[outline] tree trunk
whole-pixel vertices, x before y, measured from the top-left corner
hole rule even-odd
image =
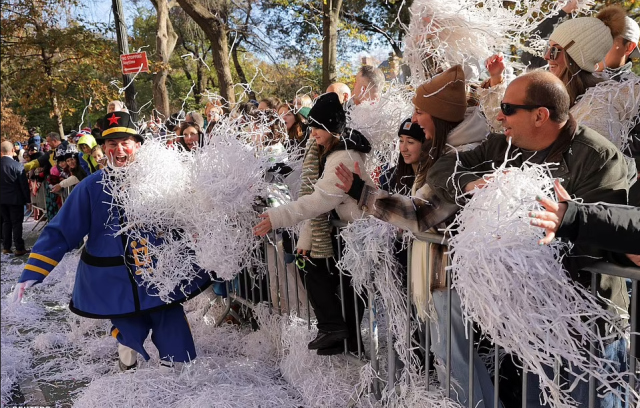
[[[169,11],[173,4],[163,0],[150,0],[156,9],[157,15],[156,58],[157,63],[153,79],[153,101],[155,110],[166,120],[170,115],[170,102],[166,84],[166,80],[171,68],[169,62],[171,56],[177,43],[178,37],[169,18]]]
[[[61,136],[65,135],[63,126],[62,115],[61,111],[60,111],[57,99],[57,95],[56,91],[51,88],[51,101],[53,108],[53,117],[56,121],[58,128],[58,132]]]
[[[57,96],[57,92],[53,84],[53,70],[51,66],[51,57],[45,49],[41,49],[41,56],[43,64],[46,77],[49,85],[48,90],[49,96],[51,103],[52,109],[51,113],[51,117],[55,120],[58,128],[57,132],[59,133],[61,137],[65,135],[64,130],[62,118],[62,114],[58,103]]]
[[[229,51],[227,36],[226,17],[226,6],[223,4],[218,4],[219,8],[215,14],[210,11],[197,0],[177,0],[180,5],[183,9],[198,25],[204,31],[212,46],[213,63],[217,74],[220,92],[221,96],[232,106],[235,102],[235,97],[228,55]]]
[[[322,65],[323,71],[323,89],[325,89],[332,83],[337,82],[337,71],[336,67],[337,61],[337,31],[342,0],[323,0],[323,61]]]
[[[248,84],[248,82],[245,74],[239,62],[238,54],[237,50],[238,46],[236,45],[232,50],[232,56],[235,68],[242,83],[247,84]],[[255,92],[252,90],[250,90],[248,95],[250,100],[257,100]]]
[[[198,59],[197,64],[197,69],[196,74],[197,78],[194,96],[195,102],[200,105],[202,97],[206,90],[207,78],[207,70],[204,64],[201,59]],[[202,56],[203,60],[206,54]]]

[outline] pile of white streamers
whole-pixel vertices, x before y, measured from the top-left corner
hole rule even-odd
[[[371,173],[386,163],[396,163],[397,157],[398,130],[402,122],[413,114],[413,105],[411,101],[414,93],[406,87],[393,82],[381,93],[379,101],[364,101],[347,112],[347,126],[360,132],[365,136],[372,146],[372,151],[368,156],[366,164],[366,170]]]
[[[528,51],[539,54],[545,47],[545,41],[536,41],[532,34],[543,19],[557,14],[565,2],[549,2],[545,0],[524,0],[516,2],[504,2],[500,0],[488,0],[481,3],[465,0],[416,0],[411,7],[411,20],[405,38],[405,60],[410,66],[412,75],[411,82],[415,86],[425,82],[437,72],[438,68],[445,69],[457,64],[463,64],[467,80],[477,80],[484,70],[484,61],[493,54],[509,51],[511,44],[520,47],[521,40],[533,40]],[[589,6],[593,1],[580,1],[580,10]]]
[[[619,80],[610,80],[599,83],[595,86],[588,89],[578,100],[576,104],[572,107],[571,111],[578,124],[589,127],[604,136],[629,157],[633,156],[628,149],[632,141],[631,131],[640,121],[640,77],[632,73],[621,74]]]
[[[554,407],[569,407],[575,404],[566,389],[573,384],[557,384],[545,375],[544,366],[553,367],[557,357],[569,362],[574,373],[588,373],[604,384],[600,392],[618,392],[610,388],[614,384],[625,384],[623,374],[602,374],[610,371],[607,360],[595,355],[591,364],[588,355],[589,345],[594,345],[597,352],[602,351],[606,340],[593,333],[592,326],[597,318],[612,322],[619,318],[607,312],[587,290],[570,279],[561,264],[561,254],[565,247],[559,243],[548,246],[537,245],[543,230],[529,225],[528,212],[541,209],[535,196],[553,196],[553,181],[546,166],[525,163],[521,168],[500,168],[488,178],[484,188],[475,191],[472,198],[456,218],[454,235],[449,241],[452,254],[451,269],[453,285],[460,296],[464,317],[478,323],[485,334],[508,352],[520,357],[526,369],[541,378],[542,401]],[[586,381],[586,374],[580,381]],[[621,333],[613,333],[612,338]]]
[[[164,239],[159,246],[148,245],[148,254],[156,263],[156,268],[148,270],[141,275],[146,283],[157,288],[162,299],[169,302],[175,288],[182,282],[190,282],[195,275],[194,264],[209,271],[214,271],[218,277],[227,280],[232,279],[241,270],[260,262],[253,255],[259,242],[252,236],[252,227],[257,224],[256,200],[265,190],[264,174],[274,161],[280,161],[269,150],[256,148],[252,140],[253,132],[242,131],[236,121],[228,119],[217,124],[211,134],[206,135],[202,145],[190,152],[177,148],[168,148],[162,140],[148,140],[137,154],[135,161],[112,172],[113,176],[105,185],[106,191],[113,196],[113,205],[121,209],[125,217],[119,233],[126,233],[130,239],[141,240],[147,230]]]

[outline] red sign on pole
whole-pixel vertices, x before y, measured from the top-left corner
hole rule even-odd
[[[129,74],[136,74],[139,72],[149,72],[148,62],[146,52],[141,52],[137,53],[125,54],[120,56],[122,68],[122,73],[126,75]]]

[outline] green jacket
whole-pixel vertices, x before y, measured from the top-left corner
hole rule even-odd
[[[628,176],[628,165],[622,153],[608,140],[593,130],[582,126],[577,126],[574,119],[570,118],[557,139],[551,146],[545,163],[559,163],[551,172],[553,177],[562,180],[561,185],[574,197],[580,198],[586,203],[604,202],[615,204],[626,204],[629,185]],[[477,180],[484,174],[491,173],[509,157],[508,167],[520,167],[524,160],[520,154],[521,150],[513,145],[509,146],[507,139],[504,134],[492,134],[479,146],[473,150],[442,157],[432,166],[427,175],[427,183],[433,187],[436,195],[444,201],[454,202],[457,195],[455,186],[462,190],[467,183]],[[573,279],[586,287],[590,286],[591,274],[582,269],[602,259],[604,251],[583,245],[575,245],[570,256],[564,257],[565,267]],[[629,302],[623,278],[603,275],[598,278],[599,293],[626,311]],[[457,157],[460,162],[455,175]]]
[[[78,150],[81,151],[83,150],[80,147],[81,144],[87,144],[92,150],[97,144],[95,138],[91,135],[84,134],[77,142]],[[91,155],[83,154],[82,159],[86,161],[91,173],[95,172],[99,169],[97,161]]]

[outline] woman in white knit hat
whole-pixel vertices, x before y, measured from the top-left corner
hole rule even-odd
[[[549,71],[562,80],[567,87],[572,103],[571,113],[579,123],[595,130],[607,138],[625,153],[628,143],[629,133],[638,117],[640,97],[640,81],[637,77],[633,80],[622,83],[614,81],[606,81],[601,77],[594,75],[597,65],[601,62],[612,47],[615,39],[624,33],[626,13],[620,6],[611,6],[605,8],[594,17],[585,17],[570,19],[557,26],[549,38],[549,46],[543,58],[549,62]]]

